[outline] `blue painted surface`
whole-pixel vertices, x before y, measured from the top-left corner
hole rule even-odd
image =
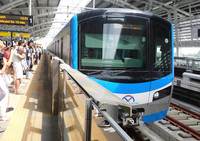
[[[120,94],[131,94],[135,93],[133,94],[144,92],[148,92],[150,89],[150,82],[142,83],[119,83],[106,81],[98,79],[92,77],[88,77],[90,78],[98,83],[113,93]],[[139,88],[141,89],[138,89]]]
[[[151,82],[151,91],[161,88],[167,85],[173,81],[173,77],[174,78],[172,73],[168,75],[167,76],[157,80]]]
[[[139,83],[122,83],[110,82],[102,80],[97,79],[92,77],[88,77],[90,78],[98,83],[113,93],[120,94],[133,94],[142,93],[150,91],[150,83],[152,83],[151,88],[151,90],[155,90],[163,87],[167,85],[173,81],[173,74],[169,74],[168,76],[162,78],[151,82]]]
[[[71,49],[72,55],[71,53],[72,63],[72,68],[74,69],[78,69],[78,18],[76,14],[75,17],[74,15],[71,21]]]
[[[163,111],[156,113],[148,115],[143,116],[143,122],[145,123],[152,122],[165,118],[166,115],[168,110],[164,110],[166,111]]]

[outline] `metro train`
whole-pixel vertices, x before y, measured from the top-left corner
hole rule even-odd
[[[122,9],[111,8],[107,9],[99,9],[87,11],[74,15],[71,19],[55,38],[53,42],[47,47],[49,51],[62,59],[74,69],[78,70],[110,91],[128,103],[133,106],[133,112],[143,112],[143,116],[142,120],[144,123],[153,122],[162,119],[166,116],[172,93],[174,76],[173,55],[173,27],[171,23],[160,17],[150,13],[127,9]]]

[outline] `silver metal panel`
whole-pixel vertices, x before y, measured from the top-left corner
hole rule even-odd
[[[190,79],[185,77],[184,79],[179,78],[175,78],[174,81],[174,85],[177,86],[187,89],[192,90],[198,92],[200,92],[200,84],[197,82],[195,82],[191,80]]]
[[[159,100],[151,102],[152,103],[139,105],[134,105],[133,109],[136,108],[144,108],[145,110],[144,115],[147,115],[157,113],[168,109],[170,101],[169,100],[170,96],[166,96],[168,97],[165,97]],[[166,101],[169,101],[169,103],[166,103]]]
[[[88,92],[90,96],[94,98],[97,101],[111,105],[117,105],[119,104],[130,107],[131,106],[127,103],[123,101],[115,95],[97,83],[89,78],[85,75],[78,71],[73,69],[69,66],[67,67],[65,67],[66,71]]]

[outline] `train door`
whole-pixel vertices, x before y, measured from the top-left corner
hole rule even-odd
[[[67,64],[71,65],[71,60],[70,47],[71,49],[70,42],[70,31],[68,28],[67,33],[66,39],[67,51]]]
[[[55,54],[59,57],[60,57],[59,54],[59,39],[57,42],[57,54]]]
[[[61,39],[61,59],[63,59],[63,36]]]
[[[54,53],[56,56],[56,41],[54,44]]]

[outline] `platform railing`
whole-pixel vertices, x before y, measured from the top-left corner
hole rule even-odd
[[[52,79],[55,78],[59,78],[58,73],[55,73],[56,70],[55,69],[57,67],[57,72],[59,71],[59,67],[63,72],[63,85],[64,83],[63,93],[66,93],[66,89],[65,85],[66,81],[66,77],[70,78],[79,88],[83,93],[86,97],[85,114],[85,135],[84,140],[86,141],[90,141],[91,139],[91,133],[92,115],[92,106],[94,106],[110,124],[114,129],[120,136],[123,140],[127,141],[131,141],[134,139],[131,139],[129,135],[119,126],[107,112],[99,108],[98,104],[97,103],[93,97],[91,97],[87,91],[69,74],[65,68],[60,68],[60,64],[66,64],[63,60],[55,56],[55,55],[48,51],[46,51],[48,59],[48,69],[50,72],[48,71],[48,75],[50,78],[51,79],[52,83],[57,84],[55,83],[59,84],[59,80]],[[54,114],[59,112],[54,110],[59,108],[57,108],[55,107],[57,103],[56,102],[57,100],[55,99],[59,99],[56,93],[59,88],[55,88],[54,84],[53,86],[52,84],[52,109],[55,109],[51,111]],[[52,81],[57,81],[55,82]],[[55,68],[53,69],[51,68]]]
[[[200,59],[196,59],[187,57],[174,57],[174,66],[178,68],[183,68],[187,70],[192,70],[190,71],[195,70],[200,71]]]

